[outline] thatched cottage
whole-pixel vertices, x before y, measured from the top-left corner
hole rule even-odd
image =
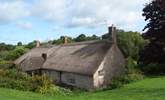
[[[90,41],[83,42],[77,43],[64,44],[55,46],[39,46],[38,42],[37,47],[31,50],[15,61],[15,64],[19,65],[23,71],[24,71],[30,74],[32,73],[37,74],[45,74],[49,76],[54,82],[68,85],[73,86],[84,89],[89,90],[97,88],[104,88],[111,83],[112,78],[117,77],[123,74],[124,73],[125,65],[125,60],[123,55],[119,49],[116,43],[116,36],[115,32],[116,28],[114,27],[109,27],[109,39],[106,40]]]

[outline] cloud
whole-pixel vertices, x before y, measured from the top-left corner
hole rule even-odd
[[[91,26],[97,24],[102,23],[106,20],[110,24],[116,24],[120,26],[131,24],[135,24],[142,19],[141,14],[141,10],[142,10],[141,6],[147,1],[143,0],[126,0],[128,1],[122,0],[103,0],[98,2],[97,0],[77,0],[73,2],[73,4],[72,8],[70,12],[74,12],[71,17],[71,21],[68,23],[66,23],[72,27],[78,26],[76,27],[87,26]],[[76,22],[75,20],[76,18]]]
[[[28,22],[19,22],[15,25],[18,25],[16,26],[22,29],[29,30],[33,28],[33,27],[32,23]]]
[[[137,23],[140,23],[142,20],[141,11],[145,3],[149,2],[149,0],[126,0],[128,1],[122,0],[99,0],[101,1],[95,0],[32,0],[34,1],[28,0],[12,0],[14,1],[8,0],[0,0],[0,23],[5,23],[21,19],[21,18],[30,17],[34,18],[33,17],[42,19],[46,21],[54,23],[59,26],[71,28],[82,27],[89,27],[87,28],[100,27],[98,26],[107,24],[104,22],[108,22],[108,24],[112,24],[112,23],[122,28],[128,26],[127,29],[132,29],[137,27]]]
[[[72,28],[79,27],[90,27],[94,26],[103,25],[100,23],[104,23],[106,19],[107,22],[116,24],[122,27],[125,25],[134,26],[135,26],[136,23],[142,20],[141,13],[142,8],[144,4],[148,2],[150,0],[126,0],[128,1],[122,0],[100,0],[102,1],[94,0],[39,0],[34,4],[33,9],[33,13],[34,15],[42,18],[49,21],[54,22],[67,27],[74,27]]]
[[[44,19],[44,20],[56,22],[60,22],[60,23],[64,21],[65,17],[69,15],[67,11],[66,4],[66,0],[36,0],[36,2],[35,2],[33,7],[32,8],[32,15],[40,17]]]
[[[11,1],[11,0],[10,1],[8,0],[4,1],[6,0],[0,0],[0,24],[4,24],[18,19],[29,15],[29,12],[26,8],[26,3],[20,0],[15,0]]]

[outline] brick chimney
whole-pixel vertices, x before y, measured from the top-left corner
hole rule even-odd
[[[40,47],[40,41],[38,40],[36,40],[36,48]]]
[[[68,43],[68,39],[66,35],[64,38],[64,44],[67,44]]]
[[[116,26],[115,28],[113,24],[112,26],[108,27],[108,32],[109,30],[108,34],[109,32],[109,38],[115,45],[117,43],[116,34]]]

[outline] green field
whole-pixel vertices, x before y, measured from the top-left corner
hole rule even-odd
[[[106,91],[98,92],[83,93],[72,95],[74,96],[63,96],[59,95],[55,96],[50,96],[44,95],[28,92],[24,92],[12,90],[6,89],[0,89],[0,100],[165,100],[165,77],[161,77],[157,78],[151,78],[147,79],[126,85],[123,87],[119,89]]]

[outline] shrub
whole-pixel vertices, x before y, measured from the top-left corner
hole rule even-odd
[[[47,92],[51,87],[52,83],[50,79],[45,75],[40,76],[36,75],[33,75],[30,81],[31,85],[33,90],[32,91],[38,92],[43,94],[46,93],[47,93]]]
[[[135,71],[134,72],[130,72],[126,74],[122,77],[119,77],[113,78],[109,86],[110,89],[120,88],[121,87],[125,84],[126,84],[140,80],[142,80],[144,77],[141,72]]]
[[[73,93],[71,90],[63,88],[58,86],[52,85],[50,89],[45,93],[52,96],[55,95],[72,95]]]
[[[137,61],[132,58],[133,57],[129,57],[125,60],[127,61],[127,66],[126,64],[127,71],[129,71],[137,69],[138,67]]]
[[[165,64],[150,64],[146,65],[139,65],[141,69],[144,73],[150,75],[148,74],[153,75],[164,75],[165,73]]]
[[[18,47],[11,51],[8,51],[6,54],[4,59],[7,60],[15,60],[16,59],[25,53],[26,53],[27,50],[23,47],[21,46],[22,47]]]
[[[66,95],[71,94],[71,91],[63,88],[61,88],[52,84],[52,81],[45,75],[40,76],[36,75],[33,75],[31,76],[23,72],[16,67],[18,66],[13,66],[12,62],[4,61],[0,61],[0,87],[7,88],[15,89],[19,90],[28,91],[37,92],[43,94],[47,94],[54,95],[59,94]]]
[[[136,61],[130,57],[128,57],[127,60],[126,71],[125,75],[121,76],[122,77],[117,77],[113,78],[109,86],[111,86],[109,88],[111,89],[118,88],[124,85],[124,84],[128,84],[128,83],[140,80],[142,80],[144,77],[143,73],[140,71],[138,66],[137,61]]]
[[[0,69],[0,87],[2,87],[14,89],[29,91],[35,91],[35,92],[40,89],[42,88],[43,90],[43,88],[48,89],[44,87],[49,86],[50,83],[51,84],[45,77],[41,76],[34,76],[32,77],[28,75],[27,74],[22,72],[18,70],[13,68],[14,69]],[[45,82],[49,82],[49,85],[48,83]],[[38,92],[40,92],[39,90]]]
[[[140,80],[144,79],[144,76],[141,71],[135,70],[130,71],[132,72],[127,73],[127,76],[126,74],[124,78],[126,83],[128,83]]]
[[[9,61],[1,60],[0,61],[0,69],[11,69],[9,68],[13,67],[13,63]]]

